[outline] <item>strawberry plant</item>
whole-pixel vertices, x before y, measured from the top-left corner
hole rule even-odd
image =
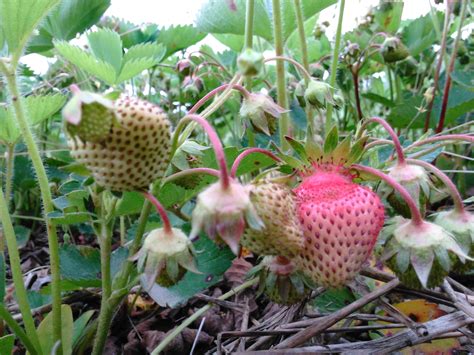
[[[361,350],[384,353],[425,349],[424,342],[470,351],[469,328],[473,322],[472,274],[474,235],[472,160],[474,94],[472,82],[472,6],[468,0],[436,2],[426,16],[404,20],[404,2],[380,1],[353,30],[342,33],[344,20],[350,15],[344,0],[223,0],[203,1],[194,25],[164,27],[159,24],[134,24],[104,15],[110,0],[0,0],[0,292],[0,353],[73,354],[281,351],[338,352]],[[47,71],[40,75],[24,64],[27,54],[52,58]],[[337,18],[334,33],[320,11],[332,8]],[[211,36],[227,48],[221,52],[200,41]]]

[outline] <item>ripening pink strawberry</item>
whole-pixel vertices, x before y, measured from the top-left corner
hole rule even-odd
[[[353,182],[350,175],[342,173],[343,169],[331,168],[331,166],[321,166],[316,168],[315,172],[305,177],[302,182],[295,190],[297,205],[297,210],[305,239],[305,246],[299,256],[299,267],[317,284],[328,287],[340,287],[353,279],[370,256],[378,235],[384,223],[384,207],[377,195],[368,188],[359,185]]]

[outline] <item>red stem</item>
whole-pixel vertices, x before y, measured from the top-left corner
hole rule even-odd
[[[202,98],[189,110],[188,114],[192,114],[196,113],[198,109],[202,107],[203,105],[217,94],[223,91],[229,86],[232,84],[223,84],[209,92]],[[246,98],[251,94],[242,86],[237,84],[233,84],[232,88],[241,92],[244,97],[245,98]]]
[[[260,153],[264,154],[278,162],[282,161],[281,160],[281,159],[271,152],[265,149],[261,148],[250,148],[239,154],[232,166],[230,176],[233,178],[235,178],[237,171],[238,168],[243,159],[247,156],[253,153]]]
[[[398,163],[402,165],[405,161],[405,156],[399,139],[398,136],[390,125],[384,120],[380,118],[376,117],[372,117],[370,118],[364,122],[361,129],[364,129],[368,124],[372,122],[376,122],[383,126],[392,138],[398,158]]]
[[[168,234],[172,233],[172,228],[167,214],[165,209],[155,196],[151,193],[146,191],[142,191],[142,193],[146,199],[152,203],[156,209],[162,220],[165,233]]]
[[[419,210],[415,202],[408,191],[400,184],[391,177],[376,169],[369,167],[356,164],[351,167],[357,170],[371,174],[376,176],[383,180],[387,183],[394,189],[398,192],[405,201],[410,210],[412,220],[415,225],[420,225],[423,223],[423,219]]]
[[[355,96],[357,112],[358,112],[359,121],[362,120],[363,116],[362,110],[361,109],[361,105],[359,93],[359,83],[358,70],[355,71],[355,72],[351,70],[354,84]]]
[[[432,171],[445,185],[448,189],[453,200],[455,206],[455,210],[462,214],[466,211],[465,210],[461,195],[455,185],[449,177],[442,171],[432,164],[424,161],[412,159],[407,159],[408,163],[421,166],[427,169]]]
[[[450,140],[468,142],[474,143],[474,136],[472,136],[465,134],[449,134],[447,135],[433,136],[425,139],[421,141],[415,142],[408,147],[406,148],[408,149],[417,146],[439,141]]]
[[[446,49],[446,45],[447,41],[449,21],[451,13],[451,7],[448,1],[446,3],[446,8],[442,39],[441,44],[439,57],[434,76],[434,80],[433,85],[434,89],[433,94],[435,95],[438,89],[438,84],[441,67]],[[430,118],[432,110],[434,103],[434,96],[433,99],[429,102],[426,115],[424,128],[424,132],[428,131],[430,123]]]
[[[463,24],[466,12],[466,9],[468,0],[464,0],[462,3],[462,10],[461,10],[459,27],[452,51],[451,58],[447,69],[445,72],[445,84],[444,88],[442,106],[439,120],[438,125],[435,132],[439,133],[443,130],[446,116],[450,88],[451,86],[451,74],[454,69],[457,52],[459,44],[461,37]],[[448,4],[450,3],[448,0]]]
[[[221,181],[223,189],[227,189],[230,182],[230,178],[228,172],[227,164],[223,147],[221,142],[216,132],[209,122],[199,115],[195,114],[188,114],[182,119],[189,119],[194,121],[201,125],[206,132],[213,146],[215,154],[220,170]]]
[[[166,183],[170,182],[185,176],[195,174],[206,174],[211,175],[217,177],[219,177],[220,173],[219,170],[208,168],[203,167],[201,168],[193,168],[177,172],[163,179],[163,184]]]

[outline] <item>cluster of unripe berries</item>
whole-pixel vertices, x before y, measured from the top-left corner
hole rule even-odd
[[[435,223],[423,221],[417,205],[420,194],[429,190],[427,173],[422,167],[401,161],[386,175],[373,169],[355,164],[363,154],[365,138],[352,142],[349,136],[339,144],[337,130],[329,134],[323,148],[308,137],[305,144],[293,141],[303,161],[297,162],[282,154],[279,159],[296,169],[299,179],[282,176],[266,177],[245,186],[222,167],[219,181],[209,186],[198,195],[193,215],[191,237],[187,238],[182,231],[171,227],[163,209],[159,209],[165,226],[150,232],[137,256],[139,269],[145,272],[148,287],[156,281],[168,287],[178,281],[186,270],[198,272],[193,259],[192,241],[203,229],[211,239],[226,243],[237,256],[242,246],[265,258],[260,271],[267,294],[278,303],[293,303],[305,297],[313,286],[340,287],[353,280],[370,257],[385,222],[385,210],[381,198],[369,188],[354,182],[359,170],[385,179],[391,187],[386,195],[395,194],[397,198],[411,198],[408,190],[416,195],[409,206],[409,216],[394,218],[385,229],[383,257],[404,282],[413,287],[437,286],[453,264],[458,264],[455,253],[465,262],[474,237],[473,217],[460,206],[454,211],[438,215]],[[140,99],[124,97],[109,98],[75,89],[73,97],[63,111],[72,156],[89,169],[97,184],[112,191],[139,191],[154,199],[147,191],[154,181],[164,177],[171,157],[171,125],[165,113],[157,106]],[[249,93],[241,107],[256,129],[268,134],[275,128],[272,119],[285,111],[268,97]],[[313,88],[320,82],[309,82],[308,101],[318,103],[330,99],[328,88]],[[223,158],[215,141],[217,134],[213,141],[218,159]],[[196,122],[212,130],[202,118],[196,117]]]

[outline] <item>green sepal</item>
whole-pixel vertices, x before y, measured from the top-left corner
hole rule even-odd
[[[443,247],[439,246],[434,248],[434,253],[435,251],[436,258],[441,267],[447,272],[449,272],[451,268],[451,263],[449,255],[447,250]]]
[[[338,144],[339,138],[339,134],[338,129],[336,125],[334,125],[327,134],[325,140],[324,145],[324,149],[323,149],[325,154],[328,154],[334,151]]]
[[[403,273],[407,271],[410,264],[410,251],[404,248],[400,249],[396,255],[396,264],[399,271]]]
[[[289,143],[292,148],[300,157],[306,163],[308,163],[308,160],[307,153],[303,144],[300,142],[288,136],[285,136],[285,140]]]
[[[359,161],[364,152],[364,149],[368,138],[369,137],[365,136],[356,141],[352,146],[346,164],[350,165],[354,163],[355,162]]]
[[[349,134],[343,141],[339,143],[332,153],[333,161],[336,164],[346,164],[347,162],[347,158],[351,150],[351,144],[352,134]]]

